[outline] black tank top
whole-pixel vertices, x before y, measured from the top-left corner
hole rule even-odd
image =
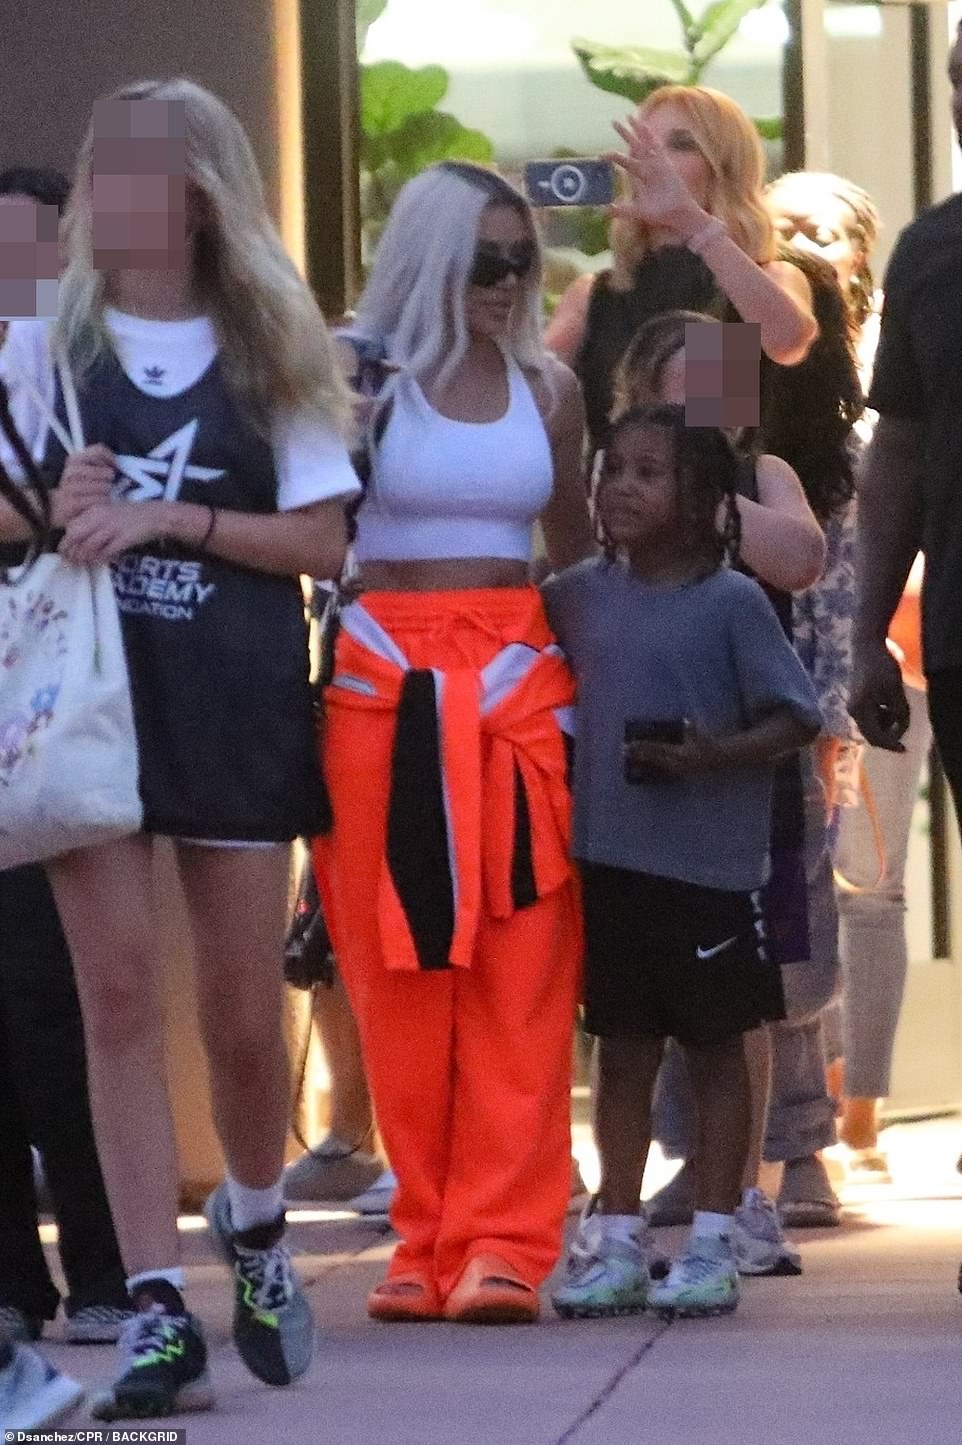
[[[574,367],[584,391],[591,448],[595,451],[603,445],[605,429],[613,401],[614,378],[618,367],[639,328],[652,317],[677,309],[700,311],[720,319],[739,319],[704,261],[684,246],[669,245],[649,252],[638,265],[630,291],[614,290],[611,271],[600,274],[592,288],[583,341]]]
[[[145,831],[176,836],[241,841],[284,841],[318,832],[324,821],[324,799],[317,762],[304,607],[298,580],[248,570],[176,543],[151,542],[118,558],[112,566],[128,664],[140,758]],[[230,394],[217,359],[193,386],[169,399],[144,394],[129,378],[113,354],[100,361],[77,389],[87,443],[104,442],[119,459],[116,495],[134,502],[161,497],[251,513],[275,513],[277,484],[271,447]],[[45,461],[58,478],[65,460],[62,446],[51,435]],[[63,400],[58,387],[57,412],[64,418]]]

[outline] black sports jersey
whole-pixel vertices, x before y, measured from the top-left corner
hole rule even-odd
[[[140,779],[146,831],[175,836],[228,840],[283,841],[317,832],[324,819],[323,796],[317,760],[304,607],[298,580],[258,573],[173,543],[154,542],[120,556],[112,566],[127,655],[140,756]],[[276,512],[276,476],[271,448],[230,394],[217,359],[188,390],[168,398],[146,395],[130,380],[113,354],[106,355],[77,388],[86,442],[106,444],[117,457],[116,496],[130,502],[158,499],[203,503],[222,509],[265,514]],[[51,434],[45,460],[58,478],[66,458],[62,447]],[[66,413],[58,385],[57,414]]]

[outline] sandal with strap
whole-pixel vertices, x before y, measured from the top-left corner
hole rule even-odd
[[[478,1254],[469,1261],[444,1305],[443,1318],[454,1322],[499,1325],[534,1323],[539,1318],[540,1304],[537,1290],[520,1278],[505,1260],[494,1254]]]
[[[394,1323],[436,1321],[442,1318],[441,1304],[437,1289],[428,1276],[416,1271],[387,1276],[368,1296],[367,1309],[370,1317],[380,1322]]]

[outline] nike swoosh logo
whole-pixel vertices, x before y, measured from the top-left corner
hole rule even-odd
[[[707,960],[717,955],[734,944],[738,939],[736,934],[718,945],[704,950],[701,946],[696,947],[696,957],[700,960]]]

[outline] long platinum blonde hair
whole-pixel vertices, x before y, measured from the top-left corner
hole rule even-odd
[[[464,162],[442,162],[426,169],[403,187],[395,202],[375,254],[368,282],[357,308],[356,330],[383,343],[390,359],[418,378],[431,377],[441,388],[463,360],[469,345],[465,300],[482,214],[488,206],[511,206],[525,219],[536,252],[533,267],[519,282],[503,346],[521,367],[544,376],[550,388],[549,358],[542,341],[542,248],[529,205],[518,191],[494,171]]]
[[[187,78],[127,84],[108,99],[181,101],[186,118],[186,179],[202,195],[202,217],[193,238],[194,281],[198,300],[210,315],[218,337],[226,378],[263,428],[282,410],[307,410],[348,436],[351,428],[350,396],[319,306],[288,255],[266,209],[263,185],[251,145],[238,119],[220,99]],[[93,174],[94,126],[92,120],[80,149],[66,223],[68,262],[61,286],[55,341],[62,345],[79,377],[112,345],[103,318],[108,278],[93,265]]]

